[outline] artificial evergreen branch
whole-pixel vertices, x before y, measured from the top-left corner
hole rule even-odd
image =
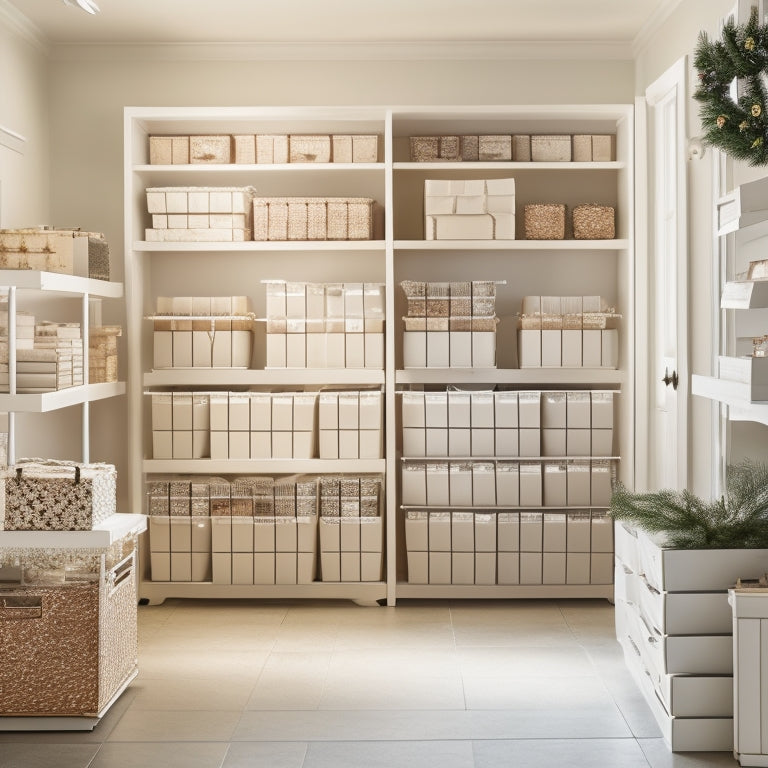
[[[650,493],[632,493],[619,483],[616,487],[611,500],[610,511],[614,519],[628,521],[651,533],[663,533],[670,547],[677,549],[733,549],[768,548],[768,465],[748,461],[728,468],[726,479],[726,495],[718,500],[706,501],[686,490],[680,491],[663,490]]]

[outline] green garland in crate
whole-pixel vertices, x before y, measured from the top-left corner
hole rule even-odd
[[[704,31],[700,33],[694,57],[694,66],[698,73],[698,84],[692,96],[701,103],[699,112],[703,127],[705,141],[737,159],[747,161],[751,166],[768,165],[768,25],[759,24],[757,9],[753,8],[749,21],[742,25],[737,25],[732,18],[725,23],[720,40],[710,40]],[[735,102],[730,93],[735,80],[739,82],[741,95]]]
[[[665,534],[669,547],[677,549],[735,549],[768,548],[768,465],[748,461],[728,468],[726,479],[726,496],[712,501],[705,501],[689,491],[662,490],[649,493],[632,493],[619,483],[615,488],[610,505],[610,511],[615,520],[627,520],[648,532]]]

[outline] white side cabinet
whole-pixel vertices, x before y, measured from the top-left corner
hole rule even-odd
[[[733,615],[734,693],[734,755],[742,766],[768,766],[768,672],[765,661],[768,657],[768,593],[731,589],[728,593]]]

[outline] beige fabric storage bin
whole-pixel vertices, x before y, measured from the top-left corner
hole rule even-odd
[[[461,160],[459,136],[416,136],[410,138],[410,159],[414,162],[451,161]]]
[[[188,164],[190,160],[189,157],[189,136],[149,136],[149,163],[155,165]]]
[[[369,198],[255,198],[253,202],[253,239],[257,241],[274,240],[370,240],[373,236],[373,212],[374,200]]]
[[[614,207],[592,204],[575,206],[572,213],[574,238],[586,240],[613,239],[615,235],[615,211]]]
[[[234,156],[233,161],[237,164],[256,164],[256,136],[251,134],[249,135],[236,135],[232,136],[234,148]]]
[[[565,237],[565,214],[566,208],[565,204],[549,203],[541,204],[529,204],[524,206],[524,231],[525,239],[534,240],[559,240]]]
[[[567,162],[571,161],[571,135],[531,135],[531,160],[535,162]]]
[[[292,135],[289,136],[289,162],[294,163],[326,163],[330,162],[331,156],[331,137],[328,135]]]
[[[201,136],[189,136],[189,163],[194,164],[228,164],[232,162],[232,147],[233,141],[230,135]]]

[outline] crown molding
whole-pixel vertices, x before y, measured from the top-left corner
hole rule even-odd
[[[631,55],[634,60],[644,51],[658,31],[662,28],[672,14],[684,0],[664,0],[657,7],[638,32],[633,41],[631,47]]]
[[[7,0],[0,0],[0,23],[22,38],[29,42],[46,55],[50,55],[50,42],[44,34],[28,17],[23,14]]]
[[[27,139],[20,134],[0,124],[0,145],[4,146],[18,153],[23,155]]]
[[[56,43],[51,48],[52,59],[60,61],[134,61],[138,58],[147,61],[357,61],[508,60],[631,60],[629,44],[598,41],[547,41],[429,42],[399,43],[376,42],[366,43],[302,43],[294,42],[272,43]]]

